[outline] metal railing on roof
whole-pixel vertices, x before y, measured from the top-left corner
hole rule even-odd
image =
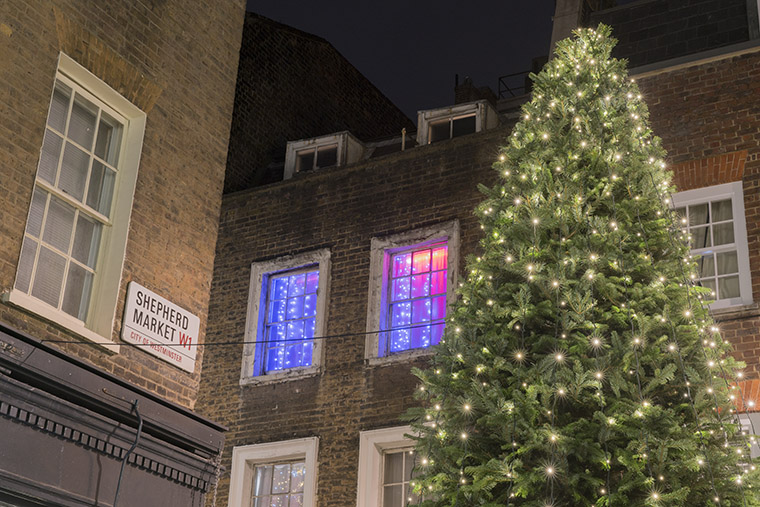
[[[520,96],[530,91],[529,87],[525,85],[529,82],[527,77],[530,72],[531,71],[527,70],[502,76],[498,78],[498,99]]]

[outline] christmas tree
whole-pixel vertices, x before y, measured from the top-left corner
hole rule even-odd
[[[752,485],[756,475],[749,453],[752,438],[740,430],[733,402],[742,399],[737,383],[740,368],[709,315],[710,291],[695,284],[697,260],[689,255],[688,238],[670,207],[671,177],[664,162],[666,154],[648,126],[648,112],[635,82],[627,77],[625,62],[609,56],[615,43],[608,26],[579,30],[573,38],[557,43],[556,55],[534,79],[532,97],[494,165],[500,180],[493,188],[482,188],[487,197],[476,211],[484,233],[481,256],[469,260],[466,279],[459,287],[459,301],[450,311],[446,332],[429,369],[419,370],[421,407],[408,412],[416,432],[417,474],[414,486],[422,505],[607,506],[760,506]]]

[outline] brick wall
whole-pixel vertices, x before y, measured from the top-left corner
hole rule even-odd
[[[747,9],[747,0],[644,0],[634,4],[590,13],[588,26],[595,26],[601,22],[614,27],[613,35],[620,42],[613,52],[615,57],[628,59],[630,68],[746,41],[749,37]]]
[[[10,0],[3,5],[0,32],[0,166],[0,293],[13,287],[60,50],[65,53],[147,113],[147,123],[138,174],[114,329],[113,339],[118,341],[127,282],[134,280],[200,317],[204,334],[234,92],[234,83],[244,15],[244,4],[241,0],[196,4],[191,10],[180,0],[133,2]],[[66,352],[190,408],[196,400],[202,354],[198,355],[197,371],[191,376],[135,348],[123,345],[118,355],[91,344],[61,346]],[[5,303],[0,304],[0,320],[42,340],[82,341],[68,330]]]
[[[480,230],[470,210],[481,200],[475,184],[493,182],[494,176],[489,167],[509,129],[505,128],[391,155],[349,167],[303,174],[292,180],[230,195],[224,199],[212,292],[208,341],[227,344],[208,348],[198,409],[230,427],[223,463],[229,471],[233,446],[319,435],[319,506],[355,506],[359,431],[402,424],[397,417],[413,402],[411,394],[416,383],[408,371],[413,362],[373,367],[364,364],[365,329],[370,239],[454,219],[461,221],[462,258],[477,251]],[[743,180],[755,301],[760,300],[760,232],[758,188],[760,117],[754,100],[760,93],[760,51],[637,79],[649,105],[653,130],[661,135],[678,183],[689,188],[727,181]],[[325,363],[321,376],[261,386],[239,386],[251,262],[328,247],[332,253],[332,271],[326,335],[342,335],[325,342]],[[724,336],[735,344],[737,357],[748,362],[749,377],[760,375],[760,307],[756,304],[718,314]],[[221,502],[228,495],[229,475],[223,477],[218,494]]]
[[[661,136],[675,174],[675,181],[688,187],[700,186],[741,180],[743,184],[744,200],[754,304],[739,311],[726,311],[716,314],[726,338],[734,344],[737,357],[748,364],[747,372],[755,376],[760,375],[760,276],[760,170],[760,113],[756,102],[760,92],[760,52],[754,52],[640,78],[638,82],[650,111],[650,119],[653,130]]]
[[[355,506],[359,431],[402,424],[398,417],[413,403],[412,394],[416,384],[409,367],[425,360],[407,361],[384,366],[364,365],[371,237],[394,234],[455,219],[460,220],[462,257],[474,253],[481,231],[472,211],[482,198],[475,185],[496,180],[490,166],[495,159],[498,145],[506,138],[509,129],[501,128],[391,155],[348,167],[301,174],[292,180],[226,196],[223,205],[207,337],[209,342],[231,342],[235,345],[208,346],[198,410],[230,428],[223,463],[230,471],[232,447],[316,435],[320,437],[318,497],[320,506]],[[322,375],[263,386],[239,386],[251,262],[329,247],[332,261],[326,335],[340,337],[326,339]],[[227,474],[220,484],[219,501],[224,505],[230,481]]]
[[[325,40],[252,13],[247,13],[240,56],[235,103],[235,113],[232,125],[225,193],[231,192],[282,179],[282,170],[266,171],[271,163],[284,161],[286,142],[348,130],[362,141],[390,135],[400,135],[401,129],[414,130],[414,124],[331,45]]]

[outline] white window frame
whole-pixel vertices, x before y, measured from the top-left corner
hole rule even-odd
[[[734,229],[734,243],[736,248],[739,271],[740,296],[716,301],[709,306],[713,311],[738,306],[748,305],[752,303],[751,273],[750,269],[744,205],[744,196],[742,182],[739,181],[684,191],[673,194],[672,199],[672,205],[674,209],[686,206],[691,206],[707,202],[731,198]]]
[[[312,138],[294,141],[288,141],[286,149],[286,154],[284,170],[284,179],[292,178],[297,172],[298,154],[304,151],[311,150],[315,150],[315,165],[316,163],[316,150],[327,147],[336,146],[337,151],[336,162],[333,167],[341,166],[358,161],[364,153],[365,148],[362,142],[360,141],[348,131],[343,131],[328,135]]]
[[[740,431],[744,432],[748,442],[750,442],[750,456],[752,460],[760,457],[760,442],[756,439],[754,443],[750,441],[749,437],[756,434],[753,432],[760,430],[760,412],[753,412],[752,409],[745,409],[747,410],[738,414],[739,423],[740,427]]]
[[[455,105],[450,107],[418,111],[418,116],[417,145],[423,145],[430,144],[430,124],[439,122],[445,120],[451,121],[475,115],[475,132],[480,132],[498,126],[499,122],[498,115],[496,111],[486,99],[477,101]]]
[[[370,265],[370,275],[368,297],[368,310],[366,328],[367,334],[365,344],[365,359],[369,365],[379,365],[406,360],[419,356],[432,354],[430,347],[413,349],[398,353],[379,356],[379,348],[383,337],[381,336],[386,318],[388,292],[387,287],[391,256],[395,253],[446,240],[448,249],[447,270],[447,290],[446,295],[447,309],[451,307],[456,298],[457,269],[459,262],[459,223],[457,219],[440,224],[380,238],[376,237],[371,239]]]
[[[331,257],[329,248],[314,251],[281,257],[273,260],[252,263],[251,268],[249,292],[240,385],[260,384],[276,382],[318,374],[321,370],[324,349],[321,337],[326,333],[327,302],[329,297]],[[269,276],[302,268],[315,265],[319,271],[319,286],[317,292],[317,302],[315,322],[315,337],[312,355],[312,365],[292,368],[271,372],[260,373],[255,370],[258,353],[265,354],[264,348],[259,346],[260,342],[258,337],[263,335],[264,321],[266,313],[266,299]]]
[[[97,275],[94,280],[87,320],[82,321],[35,298],[14,288],[3,295],[3,300],[36,314],[112,351],[118,353],[120,348],[113,335],[113,330],[125,256],[127,239],[146,122],[146,114],[116,91],[65,54],[60,53],[55,81],[51,90],[51,101],[56,82],[62,76],[118,113],[125,121],[119,160],[119,170],[114,184],[113,209],[110,224],[103,227],[98,257]]]
[[[414,449],[414,441],[405,435],[416,433],[410,426],[401,426],[360,432],[359,441],[358,481],[357,488],[357,507],[380,507],[382,499],[383,477],[384,467],[383,458],[385,453],[391,451],[405,451]]]
[[[319,441],[317,436],[298,439],[233,447],[229,498],[228,507],[250,507],[252,492],[255,466],[259,464],[305,460],[305,472],[303,496],[303,507],[315,507],[317,499],[318,455]]]

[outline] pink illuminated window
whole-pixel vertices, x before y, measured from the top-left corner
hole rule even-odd
[[[446,309],[448,261],[448,251],[445,241],[411,250],[391,254],[387,279],[386,333],[385,350],[380,351],[381,356],[429,346],[439,343],[443,332]]]

